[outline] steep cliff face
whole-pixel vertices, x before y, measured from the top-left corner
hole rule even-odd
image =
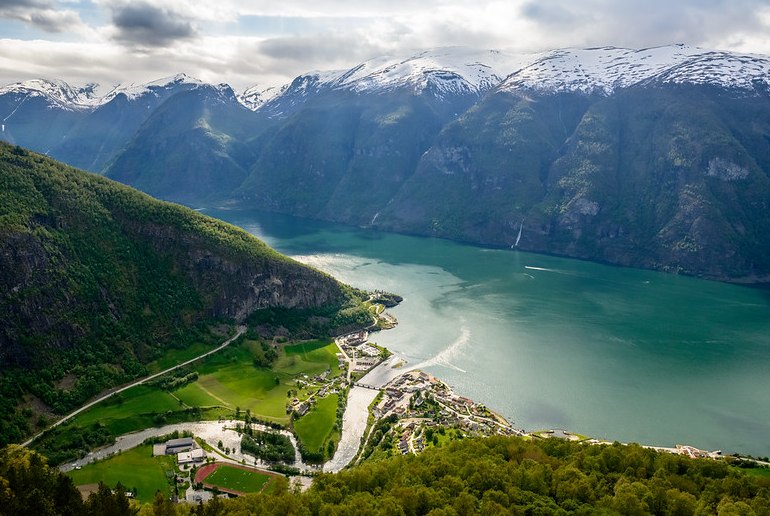
[[[268,259],[253,258],[245,259],[241,256],[213,251],[211,243],[195,234],[176,233],[163,235],[163,231],[150,225],[138,229],[138,234],[148,239],[148,244],[160,253],[164,252],[162,248],[172,249],[171,253],[200,295],[212,316],[243,321],[256,310],[263,308],[292,308],[307,309],[342,303],[346,298],[333,278],[293,262],[272,257]]]
[[[206,329],[208,323],[221,320],[242,321],[260,308],[319,310],[329,313],[358,303],[351,290],[329,276],[284,257],[244,231],[185,208],[157,200],[102,177],[75,170],[19,148],[0,143],[0,398],[4,417],[0,418],[0,439],[17,439],[23,430],[7,420],[16,417],[15,406],[21,394],[32,392],[56,410],[63,410],[107,386],[143,373],[143,364],[160,356],[167,347],[181,347],[194,340],[213,339]],[[78,382],[66,392],[55,389],[53,383],[70,371],[77,371]]]
[[[103,169],[106,176],[139,189],[158,198],[192,204],[215,200],[229,193],[241,184],[248,174],[247,168],[256,158],[243,140],[260,132],[259,122],[249,110],[240,105],[229,88],[201,86],[193,90],[177,93],[154,110],[137,130],[126,139],[123,148]]]
[[[741,282],[770,281],[770,259],[766,251],[770,241],[770,104],[766,96],[742,95],[706,86],[680,85],[644,86],[625,89],[609,97],[576,93],[544,94],[500,91],[489,96],[442,130],[434,145],[422,157],[415,172],[383,210],[375,225],[385,229],[418,233],[508,247],[517,243],[521,249]]]

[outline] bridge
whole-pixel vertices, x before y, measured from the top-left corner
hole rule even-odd
[[[378,391],[380,391],[383,389],[374,386],[372,385],[366,384],[359,382],[354,382],[353,385],[356,386],[365,388]]]

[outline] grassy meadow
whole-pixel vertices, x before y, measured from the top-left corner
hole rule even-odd
[[[290,422],[285,406],[293,389],[302,400],[310,394],[308,387],[300,388],[296,382],[330,370],[332,376],[339,374],[336,345],[329,339],[310,341],[284,346],[269,368],[255,366],[255,359],[260,353],[258,341],[244,340],[186,368],[183,376],[194,371],[198,378],[169,392],[156,385],[140,385],[112,397],[86,411],[41,440],[40,449],[53,448],[69,442],[79,442],[78,436],[87,432],[100,434],[102,441],[94,444],[107,444],[106,436],[116,436],[141,429],[186,421],[209,420],[234,416],[238,408],[242,414],[248,409],[255,418],[286,425]],[[323,444],[331,433],[335,418],[336,402],[321,400],[320,406],[306,415],[307,421],[300,424],[303,441]],[[72,452],[62,451],[59,461],[75,459],[74,448]],[[159,363],[166,367],[169,363],[165,356]],[[175,354],[177,359],[187,358]]]
[[[172,475],[175,470],[175,456],[168,456],[152,457],[152,445],[142,445],[104,460],[84,466],[81,470],[75,470],[68,473],[76,485],[89,484],[103,482],[112,488],[119,482],[131,491],[135,491],[137,500],[144,503],[152,502],[156,491],[160,490],[165,494],[170,493],[170,482],[168,474]]]
[[[294,430],[296,434],[309,450],[313,451],[318,450],[322,450],[334,432],[334,425],[336,421],[336,411],[338,406],[339,396],[335,394],[331,394],[317,401],[314,408],[304,416],[294,422]]]

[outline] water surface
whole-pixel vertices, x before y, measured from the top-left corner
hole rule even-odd
[[[392,311],[400,321],[396,329],[375,335],[376,341],[450,384],[458,392],[486,404],[523,429],[563,428],[600,438],[665,446],[684,442],[701,448],[770,455],[770,291],[651,272],[507,250],[493,250],[436,239],[389,234],[260,212],[207,210],[208,214],[239,225],[281,251],[359,288],[388,290],[404,296],[404,302]]]

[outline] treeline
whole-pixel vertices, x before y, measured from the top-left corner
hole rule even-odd
[[[177,370],[176,372],[163,376],[153,381],[148,383],[148,385],[156,386],[161,389],[170,392],[195,381],[198,379],[199,375],[197,371],[187,372],[183,370]]]
[[[289,438],[282,434],[252,430],[251,435],[242,435],[241,448],[242,452],[250,454],[257,458],[271,462],[282,462],[292,464],[295,459],[295,450]]]
[[[114,490],[103,484],[99,485],[98,491],[90,495],[85,502],[69,477],[48,466],[44,458],[40,455],[17,445],[11,445],[0,449],[0,516],[99,516],[103,515],[118,516],[127,516],[134,514],[125,495],[125,489],[119,486]]]
[[[341,307],[324,307],[300,309],[272,308],[265,308],[254,312],[247,320],[249,326],[257,329],[259,334],[270,336],[284,334],[298,340],[333,336],[368,327],[372,325],[372,317],[363,302],[367,297],[364,292],[348,287],[343,287],[350,297]]]
[[[464,439],[440,448],[431,448],[418,456],[403,456],[368,462],[337,474],[320,474],[307,492],[291,492],[282,478],[270,494],[251,495],[200,506],[180,505],[162,514],[373,515],[377,514],[434,515],[517,514],[535,515],[600,514],[709,515],[770,515],[770,478],[749,475],[723,461],[693,459],[654,451],[635,445],[586,445],[553,439],[527,441],[517,437],[492,437],[484,439]],[[42,497],[62,514],[74,514],[55,504],[75,503],[71,482],[41,463],[40,457],[17,446],[0,452],[0,495],[0,514],[32,514],[28,512],[9,512],[9,508],[18,511],[27,503],[40,507]],[[36,489],[33,483],[35,475],[42,479]]]
[[[419,456],[404,456],[366,463],[341,473],[319,475],[307,492],[300,494],[281,492],[225,501],[221,514],[404,514],[409,515],[504,514],[551,515],[581,514],[730,515],[770,515],[770,478],[749,476],[723,462],[704,459],[696,460],[646,449],[636,445],[586,445],[553,439],[528,441],[515,437],[494,437],[483,439],[465,439],[441,448],[432,448]]]

